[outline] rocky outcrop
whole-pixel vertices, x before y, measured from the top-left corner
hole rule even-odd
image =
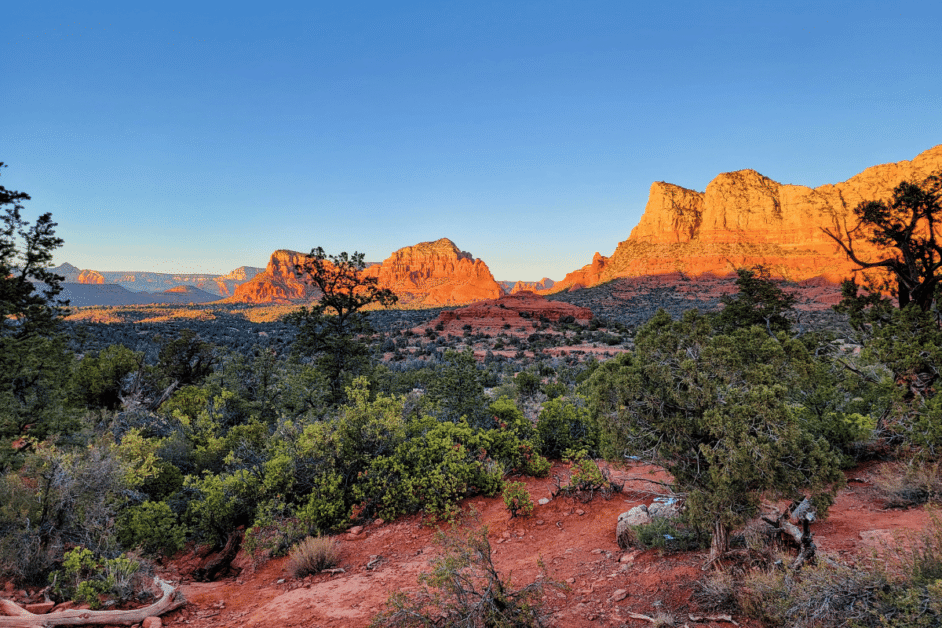
[[[837,231],[857,223],[852,211],[861,201],[891,198],[894,187],[904,180],[922,181],[925,177],[942,169],[942,149],[942,144],[924,152],[912,160],[874,166],[843,182],[814,188],[779,183],[753,170],[744,170],[717,175],[703,193],[662,182],[652,184],[644,214],[628,239],[620,243],[610,259],[596,254],[593,263],[568,275],[552,289],[557,292],[579,284],[590,286],[619,277],[632,277],[680,272],[687,276],[730,273],[739,267],[763,264],[771,268],[773,275],[797,281],[819,276],[834,282],[849,276],[856,267],[821,229],[826,228]],[[859,251],[865,257],[876,257],[876,251],[860,242]]]
[[[83,284],[102,284],[106,283],[104,276],[99,272],[91,270],[82,270],[78,276],[76,282]]]
[[[423,306],[461,305],[484,299],[500,297],[503,291],[484,262],[473,258],[469,253],[461,251],[449,240],[444,238],[434,242],[427,242],[399,249],[381,264],[373,264],[364,269],[364,275],[377,279],[379,288],[388,288],[398,295],[402,305]],[[237,302],[262,303],[283,303],[307,301],[318,297],[318,291],[303,280],[301,269],[305,255],[294,251],[279,250],[273,254],[265,271],[237,288],[231,300]]]
[[[511,295],[504,295],[499,298],[480,301],[459,309],[444,311],[428,325],[445,333],[460,335],[470,326],[475,331],[491,331],[504,329],[505,327],[516,328],[524,325],[529,329],[534,321],[546,320],[556,322],[562,319],[585,324],[594,317],[591,310],[560,301],[551,301],[540,295],[530,292],[521,292]]]
[[[530,282],[518,281],[514,283],[509,292],[513,294],[520,292],[534,292],[539,293],[551,290],[556,283],[551,279],[545,277],[538,282]]]
[[[451,240],[443,238],[433,242],[425,242],[397,250],[381,264],[368,267],[365,271],[365,275],[377,278],[380,287],[390,289],[399,296],[400,304],[406,305],[441,306],[466,304],[485,299],[494,299],[504,294],[502,287],[495,281],[487,265],[467,252],[459,250]]]
[[[230,300],[235,302],[258,303],[286,303],[309,300],[317,297],[319,293],[314,287],[302,279],[302,270],[306,254],[288,250],[277,250],[271,256],[265,271],[256,275],[249,281],[237,286]]]

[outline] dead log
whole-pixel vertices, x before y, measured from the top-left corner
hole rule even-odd
[[[805,497],[800,503],[794,504],[781,513],[775,521],[762,516],[762,520],[773,528],[773,533],[781,534],[791,539],[799,548],[799,554],[790,566],[792,570],[797,571],[807,562],[815,562],[816,547],[810,528],[810,523],[816,520],[816,512],[809,499]],[[795,524],[801,524],[800,528]]]
[[[230,534],[224,547],[221,551],[207,557],[203,562],[199,568],[194,571],[194,579],[200,581],[207,582],[213,580],[227,569],[229,568],[239,551],[243,537],[243,530],[235,530]]]
[[[109,611],[71,610],[41,615],[31,613],[9,600],[0,600],[0,609],[8,616],[0,616],[0,628],[42,628],[58,626],[115,625],[132,625],[141,623],[148,617],[159,616],[185,605],[186,601],[181,592],[162,580],[155,577],[155,584],[160,587],[162,594],[161,598],[151,605],[138,609]]]

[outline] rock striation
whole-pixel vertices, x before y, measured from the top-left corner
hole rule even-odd
[[[922,181],[925,177],[942,170],[942,144],[920,154],[912,160],[874,166],[843,182],[814,188],[779,183],[753,170],[744,170],[719,174],[702,193],[660,181],[652,184],[644,214],[626,241],[621,242],[609,258],[596,253],[591,264],[570,273],[551,290],[557,292],[579,286],[592,286],[615,278],[678,273],[688,276],[729,274],[739,267],[763,264],[769,267],[775,276],[795,281],[818,277],[834,282],[850,276],[856,267],[822,230],[842,231],[845,225],[852,226],[857,223],[852,211],[861,201],[891,198],[894,187],[904,180]],[[856,247],[864,257],[876,257],[877,251],[862,244]]]
[[[422,306],[442,306],[461,305],[484,299],[496,298],[505,293],[484,262],[459,249],[447,237],[433,242],[426,242],[396,250],[383,264],[369,265],[363,274],[377,279],[379,287],[390,289],[399,296],[401,305]],[[261,303],[285,303],[306,301],[318,297],[317,291],[303,280],[302,268],[305,254],[280,249],[273,254],[265,271],[237,288],[231,300],[238,302]]]

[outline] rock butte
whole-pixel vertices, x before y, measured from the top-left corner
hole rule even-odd
[[[737,268],[765,264],[775,276],[795,281],[818,277],[835,283],[851,275],[856,267],[821,229],[842,232],[845,224],[852,227],[857,223],[852,211],[862,201],[890,199],[894,188],[902,181],[920,181],[942,169],[942,144],[920,154],[912,160],[874,166],[843,182],[812,188],[778,183],[750,169],[717,175],[702,193],[664,182],[653,182],[643,217],[628,238],[619,244],[610,258],[596,253],[591,263],[571,273],[544,293],[562,291],[578,286],[592,286],[619,277],[635,277],[680,272],[687,276],[698,276],[708,273],[720,275],[729,274]],[[863,259],[877,259],[877,252],[873,245],[856,245]]]
[[[433,242],[426,242],[396,250],[385,262],[367,267],[364,272],[365,276],[377,278],[379,287],[388,288],[398,295],[402,305],[425,306],[460,305],[501,296],[503,291],[484,262],[457,248],[452,241],[444,238]],[[299,277],[305,254],[292,251],[280,250],[273,253],[265,271],[237,288],[231,301],[255,303],[286,303],[309,300],[317,296],[318,292]]]

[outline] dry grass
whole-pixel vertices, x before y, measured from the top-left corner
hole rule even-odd
[[[874,479],[874,485],[886,500],[886,507],[907,507],[928,502],[936,502],[942,499],[942,472],[940,472],[940,463],[922,464],[914,461],[908,463],[900,462],[881,466]]]
[[[313,537],[309,536],[293,546],[289,553],[289,566],[295,577],[301,578],[310,574],[315,574],[334,566],[339,562],[339,551],[333,538],[321,536]]]

